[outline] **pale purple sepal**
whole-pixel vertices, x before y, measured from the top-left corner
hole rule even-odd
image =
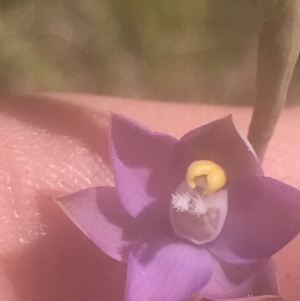
[[[127,262],[128,253],[131,243],[137,239],[142,228],[127,212],[119,201],[115,188],[111,187],[96,187],[94,188],[89,188],[67,196],[58,199],[58,203],[60,206],[77,226],[103,251],[113,258],[119,261]]]
[[[129,257],[125,301],[180,301],[187,300],[199,292],[208,282],[212,274],[212,265],[210,256],[207,250],[192,245],[183,241],[160,238],[154,239],[147,239],[136,245],[132,250]]]
[[[260,163],[250,147],[240,136],[236,129],[231,116],[229,116],[215,121],[193,130],[184,135],[180,140],[185,145],[193,159],[194,160],[211,160],[222,166],[226,173],[228,178],[228,184],[231,185],[244,178],[263,175],[263,171]]]
[[[152,132],[144,127],[130,120],[115,114],[112,115],[111,138],[111,156],[116,185],[121,202],[127,211],[134,217],[141,217],[145,223],[147,219],[154,226],[158,223],[168,223],[167,219],[169,206],[171,195],[179,184],[184,178],[184,170],[178,169],[174,161],[175,157],[175,153],[178,146],[178,140],[166,134]]]
[[[229,188],[229,205],[227,218],[222,231],[217,239],[209,245],[209,249],[217,256],[226,261],[239,264],[252,262],[261,259],[269,258],[291,241],[300,231],[300,191],[275,179],[264,177],[253,177],[242,181]]]

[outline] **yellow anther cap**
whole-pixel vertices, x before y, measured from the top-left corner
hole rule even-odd
[[[197,185],[195,181],[196,177],[206,176],[206,183],[204,189],[204,194],[208,195],[213,193],[222,188],[226,185],[227,178],[225,172],[219,165],[212,161],[208,160],[198,160],[200,161],[195,161],[190,164],[187,170],[186,176],[186,180],[189,186],[194,189]]]

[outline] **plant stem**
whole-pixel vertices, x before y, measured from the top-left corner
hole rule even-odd
[[[300,0],[288,0],[279,13],[263,22],[259,38],[257,64],[257,78],[255,104],[251,122],[249,129],[248,138],[255,150],[259,159],[263,161],[264,155],[269,142],[273,135],[277,123],[286,100],[288,89],[294,68],[296,64],[300,49]]]

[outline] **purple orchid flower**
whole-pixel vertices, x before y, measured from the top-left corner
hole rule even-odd
[[[249,296],[278,294],[276,270],[270,257],[282,248],[300,232],[300,191],[274,179],[264,176],[261,166],[249,142],[237,131],[230,116],[190,131],[179,140],[165,134],[152,132],[135,122],[121,116],[113,114],[111,128],[111,157],[116,187],[98,187],[86,189],[60,199],[60,205],[89,238],[95,242],[104,252],[115,259],[128,264],[125,297],[125,301],[184,301],[198,294],[213,299],[239,298]]]

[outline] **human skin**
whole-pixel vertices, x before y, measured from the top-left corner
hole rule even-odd
[[[116,262],[104,254],[68,219],[51,198],[96,185],[114,185],[109,160],[108,137],[110,111],[117,112],[139,121],[152,129],[164,132],[179,137],[191,129],[232,113],[235,121],[245,131],[250,123],[251,109],[245,108],[153,102],[73,94],[46,94],[42,95],[4,98],[0,101],[0,276],[1,300],[10,301],[101,301],[123,301],[126,266]],[[266,174],[300,188],[300,162],[299,158],[300,142],[300,108],[289,108],[284,111],[265,157],[264,165]],[[274,256],[278,269],[281,293],[285,301],[298,301],[300,293],[299,281],[300,277],[300,237],[299,237]]]

